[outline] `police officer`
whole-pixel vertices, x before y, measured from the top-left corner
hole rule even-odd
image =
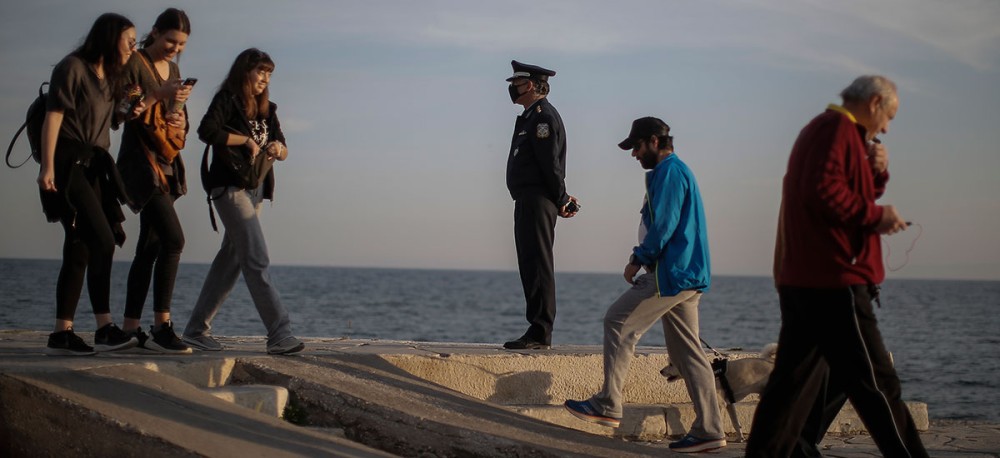
[[[521,338],[503,344],[506,349],[548,349],[551,344],[551,336],[556,310],[553,252],[554,232],[557,215],[566,218],[573,217],[580,208],[576,198],[567,194],[565,184],[566,135],[560,115],[546,98],[549,91],[548,78],[555,75],[555,71],[532,65],[512,61],[513,75],[506,80],[511,101],[524,107],[524,111],[516,120],[507,164],[506,181],[508,189],[515,202],[514,219],[514,232],[519,271],[526,301],[526,317],[530,326]]]

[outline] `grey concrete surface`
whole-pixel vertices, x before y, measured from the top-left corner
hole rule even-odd
[[[222,337],[228,350],[173,357],[137,350],[86,357],[47,357],[42,354],[47,332],[0,330],[0,456],[387,456],[653,456],[669,454],[666,435],[684,430],[686,402],[655,373],[667,362],[662,349],[642,349],[631,369],[626,421],[620,431],[580,422],[558,407],[565,398],[585,398],[600,384],[599,347],[557,347],[549,351],[509,352],[496,345],[329,339],[306,339],[307,350],[298,356],[267,356],[263,337]],[[1000,425],[930,421],[922,435],[933,457],[1000,457]],[[856,432],[829,434],[823,444],[828,457],[880,456],[867,434]],[[237,393],[249,390],[262,398],[230,402],[212,394],[221,391]],[[272,397],[279,403],[282,391],[288,395],[285,421],[275,417],[278,405],[262,408]],[[710,456],[743,456],[743,444],[733,443]],[[739,407],[752,413],[752,402]],[[934,406],[923,406],[925,416]]]

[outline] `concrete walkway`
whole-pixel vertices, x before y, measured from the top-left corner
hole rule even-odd
[[[48,333],[29,331],[0,331],[0,456],[59,456],[71,453],[83,456],[427,456],[598,456],[633,457],[669,454],[666,435],[682,434],[691,420],[682,382],[668,384],[656,373],[667,363],[664,350],[643,347],[631,366],[626,412],[621,429],[610,429],[576,420],[558,405],[567,398],[583,399],[599,389],[602,365],[599,347],[568,346],[546,351],[509,352],[494,345],[324,339],[306,339],[308,350],[296,356],[276,357],[265,355],[263,337],[220,337],[228,350],[183,356],[165,356],[137,350],[86,357],[45,357],[42,352]],[[932,457],[1000,457],[1000,425],[928,422],[926,405],[910,402]],[[827,457],[879,457],[879,452],[849,412],[845,411],[823,443]],[[742,457],[744,444],[732,443],[710,456]],[[748,432],[754,400],[740,404],[740,421]],[[79,333],[88,342],[91,334]]]

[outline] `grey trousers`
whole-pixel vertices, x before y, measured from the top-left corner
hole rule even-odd
[[[604,319],[604,370],[605,380],[603,390],[591,398],[590,403],[603,415],[620,418],[622,414],[622,393],[624,382],[637,344],[643,334],[659,319],[662,323],[670,362],[677,368],[685,381],[696,415],[689,434],[702,439],[718,439],[725,436],[715,387],[714,375],[710,363],[701,347],[699,338],[698,305],[702,294],[695,291],[684,291],[675,296],[665,297],[658,296],[655,274],[645,273],[637,278],[633,287],[624,293],[608,310]]]
[[[211,328],[211,322],[234,287],[237,280],[242,273],[256,308],[267,330],[267,345],[273,345],[292,335],[289,316],[281,301],[268,273],[269,257],[264,235],[258,217],[261,209],[262,189],[246,190],[234,187],[212,189],[211,196],[221,196],[213,202],[225,229],[222,245],[215,258],[208,273],[190,319],[184,331],[184,336],[195,337],[208,334]]]

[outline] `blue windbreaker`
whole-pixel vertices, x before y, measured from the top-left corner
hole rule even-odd
[[[676,154],[672,154],[657,164],[654,169],[646,173],[646,200],[642,210],[642,221],[647,231],[641,243],[632,250],[638,261],[645,265],[654,266],[659,296],[673,296],[685,290],[707,291],[710,284],[710,259],[706,220],[698,185],[692,172]]]

